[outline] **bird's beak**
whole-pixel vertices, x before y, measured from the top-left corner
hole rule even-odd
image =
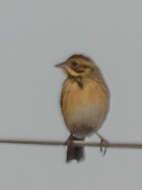
[[[55,67],[62,68],[65,66],[65,62],[61,62],[63,63],[56,64]]]

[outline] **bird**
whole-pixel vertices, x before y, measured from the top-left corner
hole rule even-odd
[[[67,151],[66,162],[70,162],[71,160],[75,160],[78,162],[84,160],[84,146],[75,145],[72,141],[84,141],[85,139],[95,133],[100,139],[100,149],[105,155],[106,149],[109,143],[106,139],[99,134],[98,131],[101,127],[108,113],[110,105],[110,92],[105,80],[101,71],[94,61],[89,57],[85,55],[81,54],[74,54],[68,58],[63,62],[59,63],[55,66],[62,69],[66,75],[66,78],[63,83],[61,94],[60,102],[61,110],[64,120],[66,126],[70,134],[66,142],[67,147]]]

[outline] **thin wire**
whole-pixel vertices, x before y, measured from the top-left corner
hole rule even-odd
[[[14,139],[10,138],[12,139],[0,139],[0,144],[15,144],[32,145],[38,145],[55,146],[66,146],[65,142],[64,141],[54,140],[39,140],[23,139]],[[109,148],[113,148],[130,149],[142,149],[142,143],[133,143],[117,142],[109,142],[108,148],[109,146]],[[94,142],[88,142],[78,141],[74,141],[74,143],[75,145],[91,147],[100,147],[100,143]]]

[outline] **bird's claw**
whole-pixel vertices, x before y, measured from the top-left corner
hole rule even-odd
[[[109,143],[106,139],[102,138],[101,137],[100,144],[100,151],[104,157],[106,153],[107,151],[108,146],[109,148]]]
[[[65,142],[65,145],[70,146],[73,142],[73,136],[71,134]]]

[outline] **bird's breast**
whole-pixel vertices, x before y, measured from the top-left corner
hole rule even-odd
[[[82,87],[84,88],[80,88],[76,82],[72,82],[68,81],[64,84],[62,100],[62,111],[64,118],[66,124],[71,133],[76,134],[74,133],[84,136],[88,135],[99,128],[104,120],[105,117],[108,110],[108,105],[109,107],[108,101],[109,103],[108,98],[107,94],[106,94],[103,86],[99,85],[93,81],[87,81],[87,83]]]

